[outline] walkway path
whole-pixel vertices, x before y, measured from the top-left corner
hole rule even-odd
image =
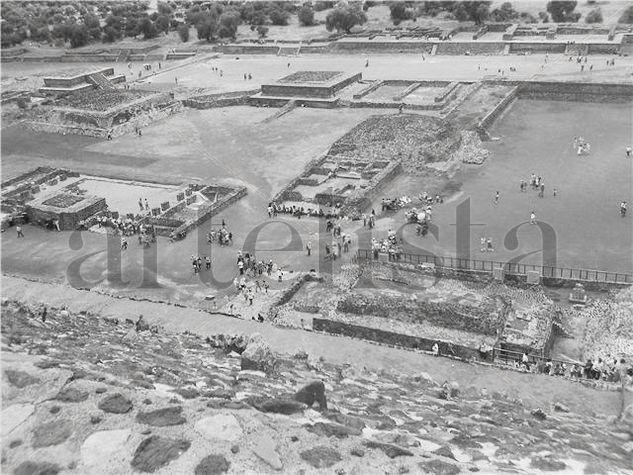
[[[239,333],[246,334],[260,333],[277,353],[294,354],[302,350],[317,358],[322,357],[330,362],[340,364],[348,363],[360,367],[364,366],[373,370],[393,370],[411,374],[425,373],[439,381],[447,379],[457,381],[463,389],[471,387],[493,391],[506,392],[509,396],[522,399],[526,405],[545,407],[554,402],[558,401],[577,411],[585,411],[589,408],[597,413],[616,414],[619,406],[619,394],[615,392],[598,391],[570,381],[542,375],[535,375],[471,364],[373,344],[368,342],[292,329],[275,327],[267,323],[238,319],[220,315],[210,315],[199,310],[144,301],[131,301],[57,285],[27,281],[14,277],[2,276],[2,297],[10,299],[17,299],[35,304],[45,304],[56,307],[65,306],[72,313],[87,311],[97,313],[103,317],[129,318],[136,320],[141,313],[149,323],[162,325],[169,331],[182,332],[186,330],[202,335]]]

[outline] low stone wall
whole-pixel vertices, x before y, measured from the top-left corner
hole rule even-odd
[[[484,118],[480,121],[477,127],[479,131],[487,131],[488,128],[491,127],[494,122],[511,104],[517,97],[518,95],[519,86],[515,86],[492,110],[488,112]]]
[[[406,88],[403,92],[398,95],[393,97],[394,102],[395,101],[400,101],[417,89],[422,85],[422,84],[418,82],[414,82]]]
[[[366,88],[362,90],[358,93],[353,95],[353,99],[360,99],[372,92],[376,90],[380,87],[385,84],[385,82],[381,80],[377,80],[379,81],[375,81]]]
[[[365,41],[351,42],[348,41],[344,42],[333,42],[328,50],[329,53],[415,53],[430,54],[434,43],[426,42],[417,42],[395,41],[388,42],[374,41]]]
[[[321,45],[317,46],[307,45],[302,45],[300,51],[301,54],[324,54],[329,52],[329,44],[327,45]]]
[[[452,356],[466,360],[475,359],[485,361],[485,357],[475,348],[471,348],[447,342],[435,340],[392,332],[366,327],[344,323],[321,318],[314,318],[312,325],[313,331],[323,332],[330,334],[350,337],[379,343],[397,347],[404,348],[427,351],[432,351],[433,346],[437,341],[439,348],[440,354],[445,355]]]
[[[204,109],[242,105],[248,104],[250,96],[259,93],[260,88],[252,90],[229,93],[224,93],[188,98],[183,100],[182,103],[185,107],[200,109]]]
[[[8,57],[4,55],[0,57],[0,62],[61,62],[62,54],[57,55],[39,56],[12,56]]]
[[[510,53],[540,53],[563,54],[566,49],[566,45],[562,43],[534,42],[514,42],[510,44]]]
[[[272,201],[278,203],[286,201],[303,201],[302,195],[293,189],[300,184],[301,180],[310,175],[312,170],[320,167],[328,159],[328,155],[323,155],[310,161],[304,168],[303,172],[292,180],[273,197]]]
[[[489,30],[489,26],[487,25],[482,25],[473,35],[473,40],[477,40],[487,33]]]
[[[446,41],[437,43],[436,55],[464,55],[468,54],[475,55],[499,55],[503,53],[506,44],[502,42],[469,42],[461,43],[450,41]]]
[[[397,262],[387,261],[387,254],[379,254],[379,260],[377,261],[372,258],[362,259],[369,260],[373,263],[379,262],[382,265],[386,265],[396,267],[401,267],[438,278],[445,278],[482,283],[489,283],[494,281],[493,272],[488,270],[475,270],[464,268],[445,267],[439,266],[431,267],[427,267],[423,265],[405,261]],[[541,277],[541,285],[548,287],[559,288],[567,288],[572,289],[576,284],[581,283],[589,291],[596,291],[605,292],[611,290],[618,290],[633,285],[630,283],[620,283],[572,278],[559,279],[557,278]],[[530,288],[534,284],[527,284],[527,275],[521,274],[513,274],[506,272],[504,275],[506,281],[522,288]],[[629,280],[633,283],[633,278]]]
[[[80,55],[66,54],[60,57],[60,62],[116,62],[118,58],[118,54],[84,54]]]
[[[343,208],[343,212],[346,214],[350,214],[358,210],[362,211],[366,209],[370,206],[371,202],[379,193],[389,181],[390,181],[402,171],[402,169],[400,161],[393,161],[371,179],[367,185],[358,196],[347,199]]]
[[[561,100],[587,102],[618,102],[624,100],[633,100],[633,84],[622,84],[576,83],[533,81],[520,82],[518,93],[519,98]]]
[[[221,52],[225,54],[272,54],[276,55],[279,50],[279,46],[259,45],[253,45],[249,44],[243,45],[235,44],[237,45],[221,45],[213,47],[213,51]]]
[[[620,51],[620,45],[616,44],[599,44],[588,44],[587,54],[618,54]]]
[[[371,296],[360,294],[352,294],[337,303],[337,310],[343,313],[359,315],[369,315],[409,323],[420,323],[427,322],[433,325],[468,332],[494,336],[501,332],[505,324],[508,305],[502,310],[492,308],[493,303],[481,308],[449,302],[434,302],[422,300],[411,300],[405,299],[401,296],[381,295]]]
[[[64,211],[61,207],[58,212],[50,212],[32,207],[27,204],[26,208],[30,221],[36,223],[40,222],[42,223],[51,220],[59,220],[59,226],[62,231],[71,231],[77,229],[80,222],[98,213],[107,209],[106,198],[101,198],[93,203],[75,212]]]
[[[445,102],[450,95],[454,92],[455,92],[458,87],[460,83],[456,81],[449,83],[445,88],[439,95],[434,97],[434,102]]]
[[[274,321],[278,311],[278,307],[287,304],[303,286],[307,282],[323,282],[324,278],[316,274],[310,273],[306,273],[279,294],[279,296],[274,300],[269,309],[268,315],[270,320]]]
[[[133,115],[125,122],[117,125],[112,122],[112,125],[96,126],[94,122],[90,120],[90,115],[82,116],[82,124],[71,124],[56,122],[31,121],[27,120],[22,122],[23,125],[31,130],[50,133],[83,135],[100,138],[105,138],[109,131],[114,138],[132,132],[139,128],[145,127],[157,121],[168,117],[178,112],[183,108],[181,102],[175,102],[149,112],[138,115]]]
[[[174,230],[175,234],[185,233],[192,229],[229,206],[237,201],[246,195],[247,191],[245,187],[241,187],[234,192],[225,196],[214,203],[200,207],[196,217],[186,222]]]

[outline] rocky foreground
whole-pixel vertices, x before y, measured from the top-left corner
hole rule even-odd
[[[64,310],[49,310],[45,315],[18,302],[2,302],[2,472],[20,475],[68,473],[126,473],[137,472],[209,474],[230,473],[324,473],[333,474],[408,473],[452,474],[472,472],[493,473],[633,473],[633,418],[617,423],[592,413],[574,414],[561,405],[529,411],[519,402],[497,393],[487,394],[449,382],[437,383],[424,375],[409,377],[385,371],[380,374],[334,366],[302,354],[286,357],[275,356],[260,338],[217,336],[206,340],[191,334],[173,335],[151,329],[143,322],[118,321],[87,314],[73,315]]]

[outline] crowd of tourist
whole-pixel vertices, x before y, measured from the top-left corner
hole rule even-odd
[[[227,246],[232,244],[233,240],[233,236],[232,232],[228,230],[224,221],[223,220],[222,227],[216,231],[212,230],[207,233],[207,242],[210,244],[217,242],[222,246]]]
[[[387,235],[384,239],[378,240],[372,237],[371,246],[375,260],[378,258],[379,253],[388,254],[389,261],[398,261],[402,258],[403,250],[401,244],[395,231],[389,228]]]
[[[627,364],[625,358],[609,357],[604,360],[601,357],[596,360],[588,359],[584,365],[580,363],[566,363],[562,361],[553,361],[550,359],[545,359],[530,357],[524,352],[520,361],[514,361],[515,368],[534,373],[565,377],[578,380],[579,379],[592,380],[613,383],[617,383],[628,378],[633,378],[633,365]]]
[[[331,204],[333,203],[328,203],[323,207],[315,205],[315,208],[310,207],[286,204],[285,203],[279,204],[274,202],[270,202],[267,209],[269,218],[275,218],[280,214],[296,216],[299,220],[302,216],[323,218],[330,219],[337,219],[343,216],[341,203]]]

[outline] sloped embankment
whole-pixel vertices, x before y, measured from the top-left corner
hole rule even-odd
[[[49,309],[44,323],[40,312],[16,302],[2,302],[3,383],[2,388],[2,471],[8,473],[128,473],[132,471],[163,473],[295,473],[304,469],[307,473],[497,473],[501,471],[528,473],[543,470],[601,473],[631,469],[633,445],[629,426],[616,426],[591,415],[570,413],[562,406],[529,412],[519,401],[508,400],[502,395],[481,393],[449,383],[440,385],[423,376],[409,377],[387,371],[377,373],[330,365],[301,354],[285,358],[272,354],[262,339],[220,336],[204,339],[188,333],[175,335],[150,330],[143,322],[118,321],[84,313],[73,315],[64,310]]]

